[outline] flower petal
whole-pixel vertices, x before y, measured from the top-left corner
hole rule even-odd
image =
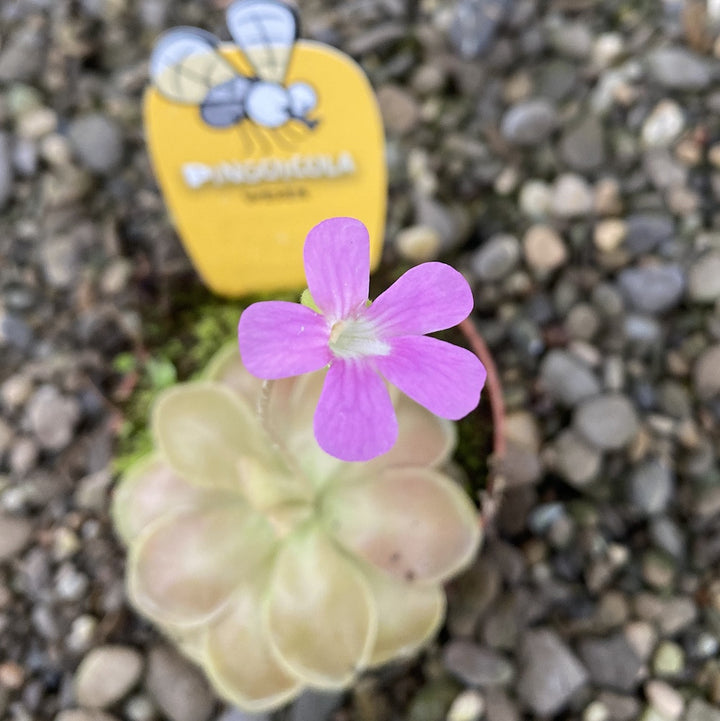
[[[136,536],[155,520],[165,514],[172,513],[181,507],[196,504],[206,491],[185,481],[159,456],[149,456],[136,463],[123,477],[114,490],[112,506],[112,512],[115,528],[125,543],[129,544]]]
[[[445,609],[445,594],[439,585],[421,585],[399,581],[377,570],[368,564],[363,564],[362,569],[371,588],[378,615],[378,626],[376,639],[369,665],[376,666],[398,657],[407,657],[413,654],[429,639],[436,633],[444,617]]]
[[[188,626],[204,623],[220,610],[236,587],[254,575],[268,560],[275,546],[275,536],[268,523],[245,504],[236,500],[228,494],[210,495],[208,502],[199,507],[183,510],[171,516],[159,519],[141,534],[131,548],[128,572],[128,584],[130,597],[139,610],[161,624]]]
[[[174,387],[164,392],[157,401],[153,411],[152,426],[159,448],[173,469],[181,476],[195,485],[217,488],[240,489],[240,463],[243,456],[262,457],[270,467],[276,464],[269,439],[260,427],[252,410],[227,388],[211,382],[198,382]]]
[[[338,478],[330,486],[322,504],[322,517],[326,527],[345,548],[398,579],[425,583],[445,580],[467,564],[475,554],[480,540],[480,531],[476,509],[461,488],[446,476],[434,470],[415,468],[395,468],[354,481]]]
[[[395,442],[398,432],[396,416],[385,383],[370,365],[361,361],[336,359],[328,371],[314,417],[314,430],[317,441],[321,448],[331,455],[346,461],[366,461],[388,451]]]
[[[326,220],[315,226],[309,233],[305,241],[304,252],[305,272],[310,293],[316,305],[331,322],[345,318],[364,305],[368,298],[369,286],[369,235],[367,229],[358,219],[341,217]]]
[[[377,368],[387,380],[420,404],[440,417],[456,420],[465,416],[477,406],[486,377],[485,368],[475,355],[468,350],[434,338],[423,336],[402,336],[390,339],[392,348],[390,354],[373,358]]]
[[[300,691],[301,686],[298,680],[289,675],[274,656],[261,620],[261,612],[265,583],[249,583],[242,586],[229,602],[227,611],[208,627],[205,648],[205,667],[214,685],[227,700],[248,711],[260,711],[276,707],[286,702]]]
[[[264,301],[250,306],[242,313],[238,327],[238,341],[243,362],[248,371],[259,378],[276,379],[299,375],[317,370],[326,365],[332,357],[328,345],[330,328],[325,318],[303,305],[282,301]]]
[[[304,683],[323,688],[338,688],[350,682],[357,670],[366,664],[374,642],[377,618],[368,584],[358,568],[341,553],[320,529],[306,527],[287,539],[276,561],[267,606],[267,620],[271,643],[287,669]]]
[[[365,312],[365,316],[376,323],[381,337],[386,338],[399,335],[421,335],[449,328],[458,324],[470,314],[474,303],[471,289],[463,275],[447,264],[436,262],[427,262],[410,269],[376,299]]]

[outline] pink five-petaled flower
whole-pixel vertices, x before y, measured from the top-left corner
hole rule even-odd
[[[330,218],[313,227],[305,240],[304,262],[308,288],[318,312],[304,305],[281,301],[258,302],[244,310],[239,322],[239,346],[243,362],[252,375],[265,379],[276,379],[300,375],[329,366],[314,418],[314,433],[321,448],[331,455],[346,461],[366,461],[388,451],[394,444],[399,430],[385,379],[439,417],[458,420],[476,407],[487,372],[472,352],[424,334],[453,327],[468,316],[474,304],[471,289],[461,274],[446,264],[431,261],[410,269],[369,306],[369,236],[364,224],[353,218]]]

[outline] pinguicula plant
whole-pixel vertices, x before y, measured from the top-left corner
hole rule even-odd
[[[129,550],[127,585],[130,602],[201,666],[222,697],[253,712],[278,707],[306,688],[333,689],[346,687],[364,670],[415,652],[436,632],[445,614],[444,583],[472,561],[481,539],[477,510],[459,486],[444,471],[455,444],[454,418],[475,407],[484,377],[482,365],[466,351],[423,335],[463,319],[471,309],[470,289],[457,271],[436,262],[410,270],[372,304],[367,303],[368,248],[365,230],[356,220],[336,219],[317,225],[306,242],[305,257],[312,307],[271,301],[248,307],[240,321],[240,356],[235,346],[220,351],[200,380],[165,389],[157,399],[152,415],[153,452],[122,477],[113,501],[114,524]]]

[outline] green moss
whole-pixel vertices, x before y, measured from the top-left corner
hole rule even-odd
[[[124,419],[118,435],[118,444],[113,470],[123,474],[135,462],[151,450],[152,446],[148,424],[151,405],[158,392],[178,382],[192,379],[200,373],[215,353],[236,336],[238,320],[244,307],[263,298],[257,296],[240,301],[217,298],[199,286],[193,286],[187,291],[173,294],[173,307],[167,309],[151,308],[143,319],[143,338],[146,354],[122,353],[114,359],[113,368],[117,374],[134,385],[131,395],[122,404]],[[267,296],[275,299],[298,300],[297,292]]]
[[[484,490],[486,486],[488,471],[488,460],[492,451],[493,435],[493,428],[490,416],[489,403],[484,396],[478,409],[459,421],[457,425],[458,433],[458,443],[455,455],[455,461],[466,471],[469,482],[468,491],[472,497],[477,497],[478,492]]]

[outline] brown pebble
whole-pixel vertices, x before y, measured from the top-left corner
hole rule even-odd
[[[24,669],[18,664],[12,661],[8,661],[0,664],[0,685],[12,690],[18,689],[22,686],[25,679]]]

